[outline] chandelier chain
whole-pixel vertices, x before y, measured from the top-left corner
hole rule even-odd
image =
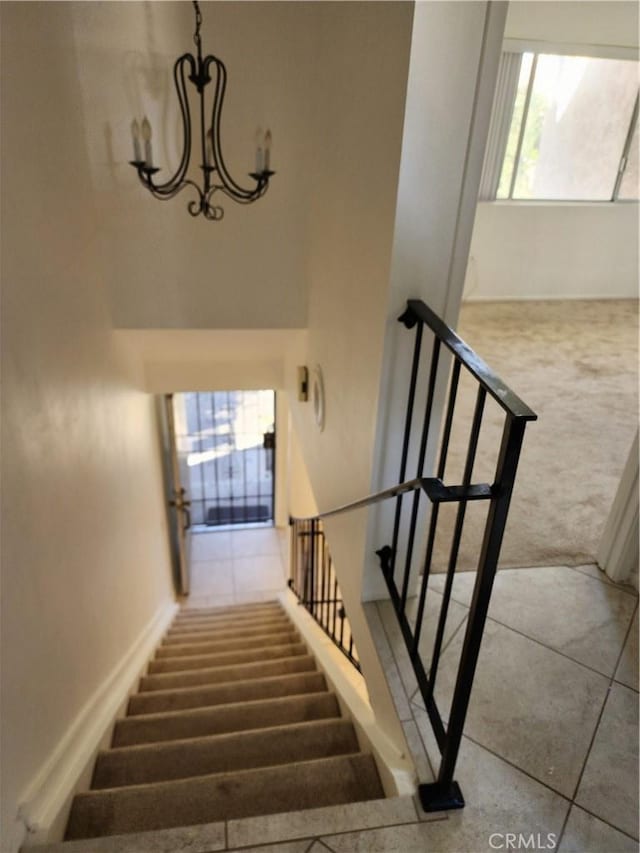
[[[193,0],[194,12],[195,10],[196,27],[194,35],[194,43],[196,44],[199,54],[201,51],[201,43],[200,30],[202,22],[202,15],[197,0]]]

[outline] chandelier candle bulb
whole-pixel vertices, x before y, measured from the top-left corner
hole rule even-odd
[[[255,168],[255,172],[259,174],[263,171],[264,167],[263,160],[263,143],[264,137],[261,128],[258,128],[256,135],[256,147]]]
[[[264,170],[266,171],[270,169],[270,159],[272,139],[272,134],[269,128],[266,132],[264,140]]]
[[[138,123],[136,119],[133,119],[131,126],[132,138],[133,142],[134,160],[136,162],[141,162],[140,134],[140,129]]]
[[[145,115],[142,124],[142,136],[144,141],[145,155],[145,160],[147,168],[152,167],[152,154],[151,141],[152,131],[150,123]]]

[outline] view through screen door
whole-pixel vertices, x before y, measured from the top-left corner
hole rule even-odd
[[[174,417],[177,440],[180,446],[187,449],[188,493],[191,504],[192,525],[213,528],[230,525],[273,524],[274,512],[275,400],[275,393],[272,389],[251,391],[179,392],[173,395]]]

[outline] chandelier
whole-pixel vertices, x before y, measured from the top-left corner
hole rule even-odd
[[[137,171],[141,183],[156,198],[162,200],[171,199],[188,186],[196,190],[197,196],[188,203],[188,211],[193,216],[203,215],[208,220],[221,220],[224,214],[223,207],[211,201],[216,193],[221,193],[241,204],[249,204],[262,197],[267,191],[270,177],[275,173],[270,169],[271,135],[269,129],[264,135],[260,129],[256,135],[256,154],[255,171],[249,174],[256,184],[251,190],[236,183],[227,170],[222,154],[220,134],[220,123],[227,78],[224,62],[212,55],[202,56],[200,31],[202,18],[198,2],[194,0],[195,22],[194,42],[197,49],[197,57],[187,52],[175,61],[173,72],[183,126],[183,150],[180,163],[174,175],[166,182],[156,182],[153,177],[161,170],[153,165],[151,124],[145,115],[140,125],[135,118],[131,125],[134,158],[130,163]],[[192,127],[186,74],[197,90],[199,98],[199,152],[201,159],[202,178],[199,183],[187,178],[192,148]],[[215,83],[210,122],[206,123],[204,89],[212,80],[212,66],[214,71]]]

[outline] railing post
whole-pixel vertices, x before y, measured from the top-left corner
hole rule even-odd
[[[310,573],[311,580],[310,585],[311,590],[310,607],[310,611],[315,617],[316,613],[317,591],[316,593],[317,577],[317,555],[316,551],[317,547],[317,529],[318,521],[313,518],[311,522],[310,539],[311,550]]]
[[[491,500],[482,544],[477,574],[457,676],[437,782],[419,786],[419,796],[424,810],[428,812],[451,808],[460,808],[464,806],[464,800],[459,787],[453,778],[477,663],[494,580],[526,424],[524,419],[507,415],[497,464],[494,494]]]

